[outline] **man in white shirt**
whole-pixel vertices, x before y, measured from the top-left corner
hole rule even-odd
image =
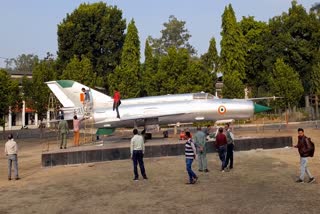
[[[134,135],[131,140],[130,150],[131,156],[132,161],[133,159],[134,171],[134,180],[137,181],[139,180],[138,170],[137,168],[138,162],[141,172],[141,173],[144,179],[148,179],[145,172],[144,164],[143,159],[145,148],[144,144],[144,140],[142,136],[140,135],[138,135],[138,130],[134,128],[133,133]]]
[[[8,180],[11,180],[11,175],[12,163],[13,161],[15,176],[15,180],[19,180],[20,179],[18,175],[18,157],[17,159],[18,148],[17,143],[14,141],[12,133],[8,135],[8,140],[5,145],[5,154],[7,155],[8,159]]]

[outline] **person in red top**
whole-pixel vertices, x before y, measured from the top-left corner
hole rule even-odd
[[[113,99],[114,99],[113,108],[113,112],[116,108],[117,115],[118,116],[116,117],[120,119],[119,111],[118,109],[121,103],[120,98],[121,100],[121,96],[120,93],[116,87],[115,89]]]
[[[227,138],[225,134],[223,133],[223,129],[224,128],[220,127],[217,134],[216,139],[215,145],[218,151],[220,160],[221,160],[221,171],[224,172],[225,164],[226,159],[225,158],[227,142]]]

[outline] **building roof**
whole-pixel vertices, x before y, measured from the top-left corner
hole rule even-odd
[[[28,76],[32,77],[32,72],[19,71],[11,70],[7,70],[7,72],[9,75],[18,77],[19,76],[23,77],[24,76]]]

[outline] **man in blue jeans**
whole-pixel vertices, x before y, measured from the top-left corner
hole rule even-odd
[[[310,149],[308,145],[309,144],[309,140],[304,134],[304,130],[301,128],[299,128],[298,131],[298,144],[294,146],[296,149],[297,147],[300,155],[300,176],[298,180],[295,181],[298,183],[304,183],[304,179],[305,173],[308,175],[309,179],[308,183],[312,183],[316,180],[315,179],[312,175],[307,166]]]
[[[188,184],[195,184],[198,179],[197,175],[193,172],[192,167],[193,160],[196,159],[196,148],[194,143],[191,137],[191,136],[190,132],[186,132],[185,134],[188,139],[186,143],[185,144],[185,149],[186,165],[186,169],[188,173],[189,177],[189,182],[185,183]]]
[[[139,164],[141,173],[144,179],[148,179],[146,175],[143,159],[145,149],[144,140],[142,136],[140,135],[138,135],[138,130],[134,128],[133,133],[134,135],[131,140],[130,150],[131,156],[133,162],[134,170],[134,181],[138,181],[139,179],[138,171],[137,166],[139,162]]]
[[[20,179],[18,175],[18,157],[17,159],[18,148],[17,143],[14,141],[12,133],[8,135],[8,140],[5,145],[5,152],[8,158],[8,180],[11,180],[11,173],[12,163],[13,163],[15,175],[15,180],[19,180]]]
[[[218,133],[216,137],[216,141],[215,144],[219,154],[219,157],[221,161],[221,170],[223,173],[226,166],[225,167],[226,156],[225,158],[226,152],[227,140],[226,136],[223,132],[223,128],[221,126],[218,130]]]

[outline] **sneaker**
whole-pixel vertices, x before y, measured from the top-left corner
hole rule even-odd
[[[20,180],[20,178],[18,177],[16,178],[14,179],[16,180]]]
[[[198,179],[197,175],[194,179],[193,177],[193,183],[196,183]]]
[[[296,183],[304,183],[304,181],[300,179],[296,180]]]
[[[132,179],[135,181],[139,181],[139,179],[137,178]]]
[[[226,170],[221,170],[222,173],[226,172],[224,171]]]
[[[143,179],[147,180],[149,178],[147,176],[143,176]]]
[[[197,171],[202,172],[204,171],[200,169]]]
[[[195,182],[193,180],[192,182],[188,182],[185,184],[190,185],[195,184]]]
[[[313,177],[309,179],[308,183],[313,183],[315,180],[315,178]]]
[[[207,169],[205,169],[204,172],[208,173],[210,171]]]

